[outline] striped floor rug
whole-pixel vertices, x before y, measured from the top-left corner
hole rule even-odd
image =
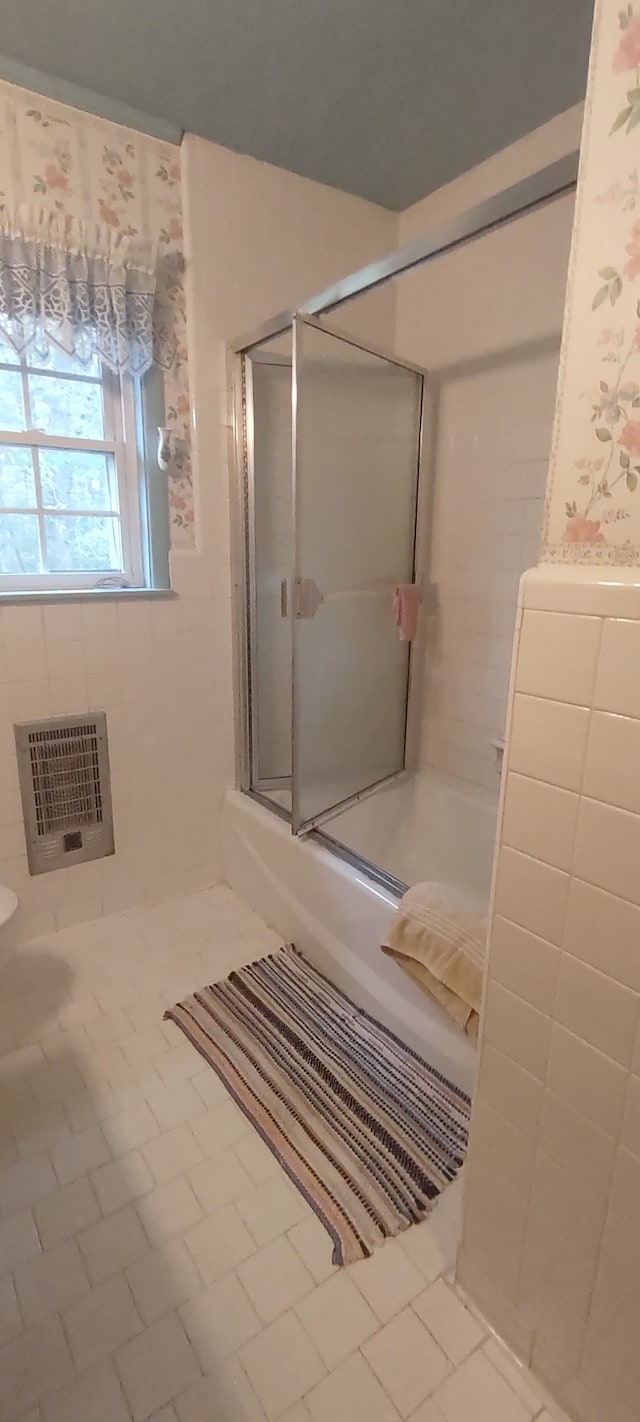
[[[442,1189],[455,1178],[466,1152],[470,1099],[347,998],[291,947],[287,947],[190,996],[164,1014],[178,1025],[219,1076],[329,1231],[334,1243],[334,1263],[349,1263],[370,1254],[377,1244],[423,1218]]]

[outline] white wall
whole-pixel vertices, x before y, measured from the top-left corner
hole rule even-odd
[[[397,280],[396,346],[399,353],[429,369],[425,450],[434,495],[427,514],[431,581],[435,588],[437,612],[426,619],[424,641],[425,675],[422,693],[421,763],[472,786],[477,794],[497,799],[499,780],[493,739],[504,735],[510,658],[519,575],[537,560],[550,444],[573,206],[572,198],[562,199]],[[400,238],[404,243],[578,147],[581,106],[576,107],[400,215]]]
[[[522,621],[516,643],[512,722],[507,756],[483,1034],[467,1171],[459,1278],[473,1299],[578,1422],[636,1422],[640,1384],[637,1342],[640,1304],[640,894],[637,869],[640,840],[640,789],[634,769],[640,760],[640,587],[627,570],[599,581],[595,570],[576,570],[572,579],[562,570],[538,568],[524,579]]]
[[[577,1422],[637,1422],[640,1387],[638,1333],[640,1314],[640,782],[640,596],[637,489],[622,479],[610,502],[629,516],[601,524],[595,508],[588,519],[564,508],[586,492],[583,437],[619,456],[624,426],[614,403],[607,426],[614,439],[598,441],[590,419],[601,376],[610,387],[620,378],[609,355],[612,330],[620,335],[622,358],[635,341],[637,272],[621,255],[637,220],[629,204],[628,179],[637,158],[637,133],[613,122],[626,109],[629,84],[634,82],[640,18],[611,0],[597,0],[567,303],[544,559],[624,565],[560,568],[541,565],[522,584],[522,618],[516,637],[513,695],[489,949],[485,1012],[467,1174],[459,1278],[474,1300]],[[614,301],[592,305],[601,267],[625,261],[623,286]]]
[[[397,215],[363,200],[230,151],[188,133],[182,144],[185,219],[192,287],[191,342],[195,360],[211,353],[212,345],[219,357],[222,344],[248,333],[277,312],[292,307],[343,276],[392,249],[397,244]],[[194,309],[194,296],[204,304]],[[208,338],[204,351],[198,346]]]
[[[444,222],[527,177],[579,147],[584,105],[580,103],[540,127],[400,213],[400,243],[411,242],[432,226]]]

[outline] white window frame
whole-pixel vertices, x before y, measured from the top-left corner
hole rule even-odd
[[[99,376],[87,376],[80,368],[77,372],[55,371],[45,367],[27,366],[24,358],[18,362],[0,361],[0,369],[21,372],[25,415],[30,413],[28,374],[43,374],[73,382],[99,384],[102,392],[105,437],[102,441],[52,435],[34,428],[19,432],[2,429],[0,409],[0,445],[24,446],[34,451],[60,449],[79,452],[94,451],[111,455],[115,466],[118,500],[117,514],[111,509],[70,509],[67,516],[85,516],[118,518],[120,526],[123,568],[63,573],[14,574],[0,573],[0,593],[88,590],[103,586],[144,587],[144,570],[140,505],[140,484],[137,441],[137,419],[134,381],[130,376],[119,377],[102,364]],[[34,463],[37,509],[17,507],[0,509],[0,518],[9,513],[28,514],[37,518],[42,542],[46,508],[42,505],[37,456]]]

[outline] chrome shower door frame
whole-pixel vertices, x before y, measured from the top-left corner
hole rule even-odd
[[[580,152],[576,150],[402,248],[344,278],[292,310],[283,311],[231,345],[229,352],[232,361],[234,457],[230,472],[234,663],[234,718],[237,785],[271,811],[291,823],[291,815],[255,788],[255,729],[252,723],[252,654],[250,628],[252,590],[255,586],[255,550],[250,532],[255,526],[253,448],[248,445],[246,358],[255,347],[291,329],[296,315],[335,335],[344,335],[336,326],[326,327],[319,318],[337,307],[409,271],[473,241],[576,190]],[[417,577],[426,558],[418,527],[415,554]],[[382,882],[397,882],[362,859],[361,866]],[[379,790],[377,785],[342,803],[340,810]],[[402,365],[402,358],[363,344],[364,348]],[[405,755],[410,760],[413,754],[411,727],[407,728]],[[425,481],[419,479],[417,501],[419,523]],[[317,835],[337,853],[341,848],[321,834]],[[409,706],[412,699],[411,658],[409,678]],[[421,456],[424,414],[423,397],[421,428]],[[343,856],[353,862],[354,856],[346,850]]]

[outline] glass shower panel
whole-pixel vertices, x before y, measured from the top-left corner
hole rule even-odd
[[[252,733],[252,787],[283,808],[291,809],[291,633],[286,599],[293,559],[292,488],[291,333],[253,351],[246,363],[249,451],[253,467],[251,537],[253,564],[251,622]]]
[[[404,766],[410,645],[400,640],[391,607],[396,585],[413,581],[415,522],[423,375],[410,368],[360,347],[301,318],[295,318],[295,569],[293,646],[293,828],[304,831],[347,800],[398,773]]]

